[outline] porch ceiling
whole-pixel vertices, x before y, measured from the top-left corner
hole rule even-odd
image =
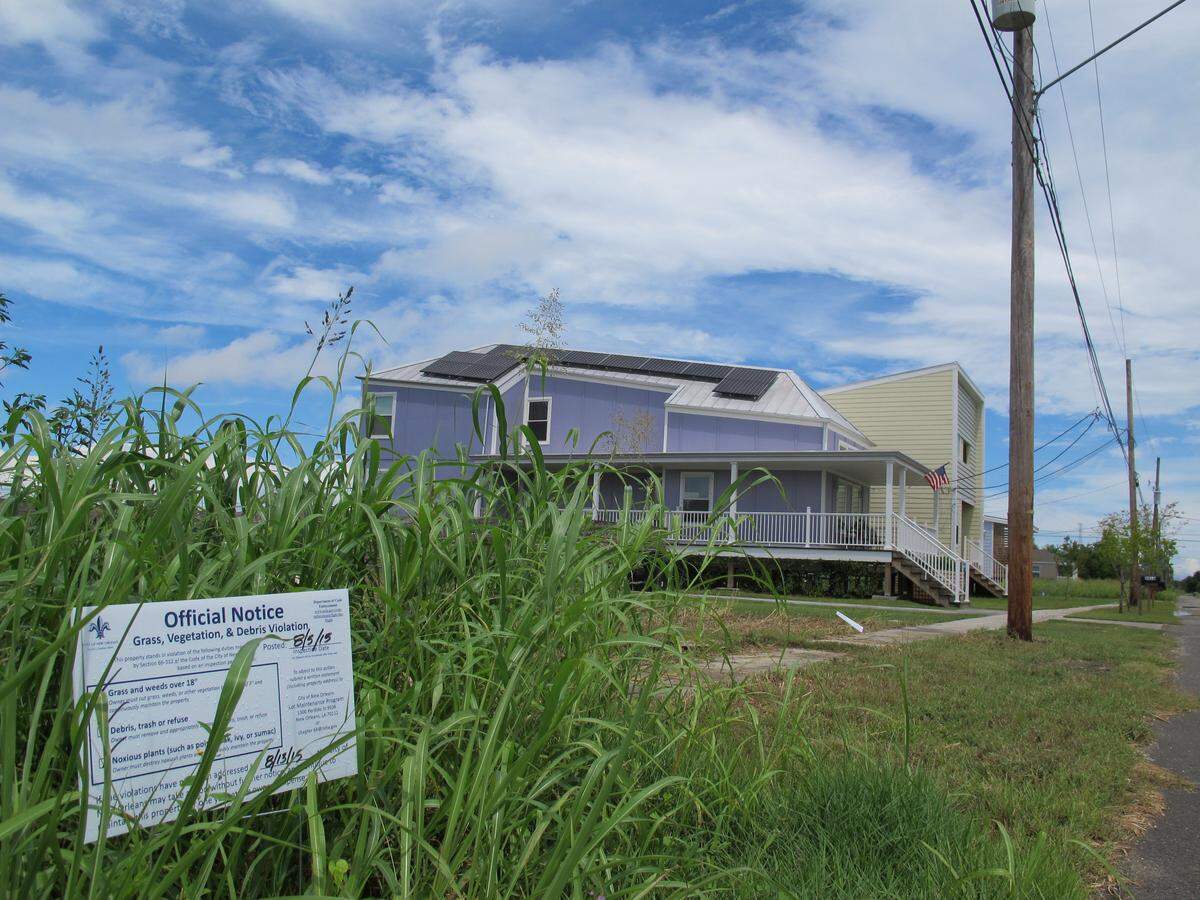
[[[692,466],[703,469],[722,469],[736,461],[741,474],[758,467],[774,470],[805,470],[828,471],[865,484],[883,484],[886,480],[886,466],[891,461],[897,478],[901,470],[906,470],[921,480],[927,468],[902,452],[873,450],[843,451],[796,451],[780,452],[762,451],[682,453],[666,452],[609,455],[569,454],[544,454],[545,461],[552,466],[593,460],[617,465],[682,468]],[[496,459],[496,455],[475,455],[472,460]]]

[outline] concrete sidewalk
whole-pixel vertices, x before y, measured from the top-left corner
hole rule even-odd
[[[889,612],[904,611],[935,615],[966,616],[987,614],[969,607],[955,608],[946,608],[934,606],[916,605],[900,606],[876,604],[864,602],[839,602],[815,600],[790,599],[724,594],[687,594],[686,596],[698,599],[770,604],[774,605],[781,602],[789,606],[834,609],[858,609]]]
[[[1191,790],[1175,787],[1164,790],[1165,809],[1163,815],[1134,848],[1130,858],[1129,872],[1133,880],[1133,895],[1141,900],[1171,900],[1196,897],[1200,891],[1200,790],[1194,789],[1200,786],[1200,709],[1172,718],[1157,728],[1157,742],[1149,754],[1152,761],[1184,778],[1194,786]],[[1185,595],[1180,602],[1180,610],[1190,614],[1180,617],[1175,631],[1180,637],[1180,665],[1176,681],[1183,690],[1200,694],[1200,598]]]
[[[942,636],[964,634],[980,630],[994,630],[1007,628],[1007,612],[926,625],[906,626],[847,637],[836,642],[860,646],[887,646],[931,639]],[[1062,619],[1075,613],[1116,606],[1115,602],[1053,610],[1034,610],[1033,623]]]

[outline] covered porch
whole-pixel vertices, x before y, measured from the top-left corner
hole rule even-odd
[[[590,514],[596,522],[619,526],[644,523],[648,518],[665,531],[667,540],[693,553],[819,560],[879,562],[906,576],[920,593],[941,605],[968,601],[969,564],[963,555],[940,542],[932,523],[918,523],[908,516],[907,499],[910,488],[922,483],[925,467],[900,451],[841,450],[835,451],[660,453],[626,455],[544,454],[547,468],[574,467],[591,480]],[[870,495],[873,488],[883,494],[882,509],[871,510]]]
[[[921,480],[923,466],[901,453],[889,451],[799,451],[784,453],[647,454],[635,458],[613,457],[593,478],[592,512],[598,521],[615,521],[623,514],[644,515],[647,474],[659,480],[667,516],[681,539],[707,543],[710,537],[747,546],[808,549],[827,548],[888,551],[894,541],[890,523],[897,517],[907,519],[906,499],[910,483]],[[870,489],[882,488],[884,509],[871,512]]]

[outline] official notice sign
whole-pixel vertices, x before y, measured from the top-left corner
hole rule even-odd
[[[83,751],[83,791],[88,797],[86,838],[97,840],[107,779],[109,816],[106,834],[122,834],[134,823],[147,826],[175,820],[206,746],[221,692],[235,655],[247,642],[269,635],[256,649],[242,693],[196,805],[201,808],[217,807],[240,790],[253,764],[258,763],[247,797],[336,744],[335,749],[275,788],[280,791],[301,786],[311,770],[321,781],[353,775],[357,772],[352,666],[347,593],[346,589],[174,602],[105,606],[80,632],[74,679],[75,700],[99,688],[107,698],[107,759],[98,715],[92,715]]]

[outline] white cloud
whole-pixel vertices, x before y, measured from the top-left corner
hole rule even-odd
[[[89,220],[89,214],[87,208],[69,200],[45,194],[22,190],[0,175],[0,216],[19,223],[36,231],[59,236],[69,234]]]
[[[462,286],[500,278],[535,290],[556,283],[572,298],[609,305],[686,308],[703,279],[756,272],[818,271],[902,290],[891,309],[844,310],[810,338],[842,356],[875,356],[883,367],[958,358],[985,385],[997,410],[1006,407],[1008,259],[1008,123],[1002,94],[969,9],[949,11],[931,0],[914,8],[864,2],[829,4],[815,11],[842,20],[833,28],[808,15],[798,27],[806,53],[757,54],[667,44],[639,54],[613,47],[589,58],[527,62],[493,59],[476,48],[445,57],[432,94],[386,80],[356,91],[313,69],[275,74],[265,79],[286,103],[304,109],[325,130],[404,149],[455,188],[451,198],[430,210],[424,236],[384,258],[390,268]],[[1200,203],[1200,168],[1193,148],[1200,129],[1181,127],[1173,111],[1190,103],[1182,94],[1157,106],[1159,128],[1132,124],[1148,116],[1148,94],[1110,77],[1108,120],[1119,226],[1139,240],[1124,240],[1121,264],[1130,345],[1141,351],[1139,390],[1146,415],[1177,413],[1196,401],[1181,385],[1200,380],[1200,356],[1173,336],[1200,329],[1192,285],[1200,278],[1200,259],[1188,250],[1186,210]],[[1042,229],[1038,269],[1039,401],[1042,411],[1081,412],[1096,403],[1072,301],[1041,209]],[[1110,332],[1064,141],[1046,110],[1079,281],[1112,396],[1119,397],[1122,352]],[[1151,63],[1164,82],[1182,83],[1179,71],[1200,72],[1176,39],[1164,54],[1176,71]],[[1086,109],[1074,119],[1085,168],[1099,157]],[[1094,215],[1103,196],[1095,168],[1086,172]],[[1138,64],[1125,60],[1123,74],[1136,81]],[[1101,246],[1101,264],[1111,273],[1112,259]],[[788,66],[803,90],[788,88]],[[880,107],[913,119],[879,116]],[[692,75],[683,85],[663,73]],[[816,299],[797,297],[797,311]],[[787,329],[810,317],[784,320]]]
[[[205,129],[173,121],[159,110],[163,98],[153,92],[145,96],[93,102],[67,98],[51,99],[29,89],[0,86],[0,117],[7,125],[0,132],[0,149],[40,166],[52,161],[93,172],[99,164],[112,162],[141,165],[148,163],[180,163],[201,168],[219,167],[229,163],[232,152],[230,148],[218,146]]]
[[[267,289],[273,294],[297,300],[329,302],[352,285],[359,285],[368,280],[370,276],[342,267],[323,269],[304,265],[288,266],[280,261],[272,264],[263,275],[262,279]]]
[[[0,0],[0,45],[16,46],[29,43],[40,44],[54,52],[65,46],[85,44],[98,38],[101,32],[95,20],[90,16],[80,11],[77,5],[63,0],[39,0],[35,4],[24,0]]]
[[[314,185],[328,185],[333,183],[334,179],[332,175],[321,168],[301,159],[283,158],[264,158],[255,163],[254,171],[261,174],[280,175]]]
[[[237,190],[233,191],[198,193],[187,193],[183,198],[187,203],[232,223],[253,228],[288,229],[297,223],[297,213],[294,201],[285,194],[262,190]]]
[[[161,383],[165,365],[167,382],[175,386],[189,386],[197,383],[247,385],[294,386],[303,377],[312,354],[312,348],[304,343],[290,343],[277,333],[269,331],[257,331],[218,348],[199,350],[164,360],[141,350],[125,354],[121,360],[133,382],[147,384]]]

